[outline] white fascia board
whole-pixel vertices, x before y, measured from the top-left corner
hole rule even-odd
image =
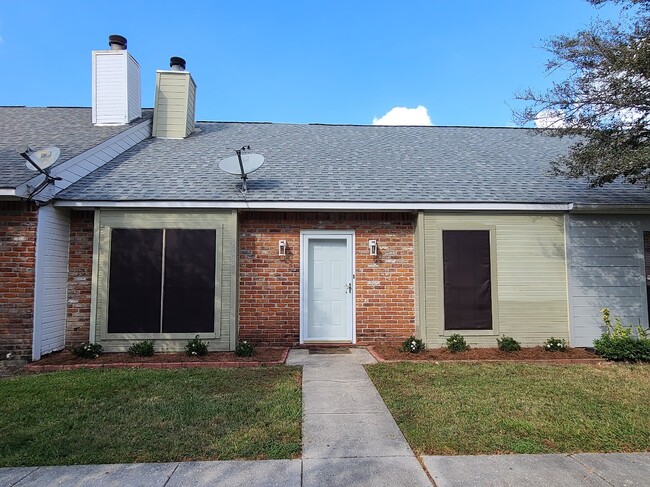
[[[611,214],[646,214],[650,213],[650,204],[577,204],[573,204],[571,210],[572,213],[588,213]]]
[[[80,208],[150,208],[171,209],[176,208],[189,209],[234,209],[314,211],[344,210],[367,211],[413,211],[424,210],[447,211],[505,211],[528,212],[562,212],[570,210],[570,204],[528,204],[506,203],[391,203],[337,202],[273,202],[195,201],[74,201],[60,200],[53,203],[56,207]]]
[[[141,132],[146,128],[146,132],[139,136],[134,137],[138,142],[128,142],[128,148],[130,148],[151,135],[151,127],[152,119],[149,118],[118,134],[82,153],[70,159],[52,167],[50,174],[53,178],[63,176],[63,180],[55,183],[47,188],[35,198],[37,201],[46,202],[50,200],[57,192],[61,191],[106,163],[96,164],[97,168],[91,171],[81,166],[81,163],[90,157],[107,149],[111,149],[119,154],[124,153],[126,149],[116,143],[123,141],[129,141],[131,135],[136,135]],[[30,193],[32,188],[36,187],[44,178],[40,173],[18,186],[15,190],[15,194],[22,197],[27,197]],[[70,169],[77,169],[73,174]],[[78,174],[84,174],[80,177]]]
[[[16,189],[14,188],[0,188],[0,196],[10,196],[15,197],[16,195]]]

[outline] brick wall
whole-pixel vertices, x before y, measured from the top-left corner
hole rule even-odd
[[[94,212],[72,212],[70,226],[69,268],[68,281],[66,340],[66,347],[70,347],[89,340],[90,326],[90,314],[92,274],[93,230]]]
[[[5,359],[8,353],[12,353],[16,358],[31,359],[31,349],[33,325],[35,248],[37,219],[37,209],[35,205],[22,202],[0,202],[0,360]]]
[[[294,345],[299,343],[300,302],[300,230],[328,229],[333,230],[354,230],[356,245],[356,321],[357,343],[365,343],[402,340],[415,332],[414,265],[414,236],[415,216],[411,214],[393,213],[307,213],[252,212],[240,214],[239,339],[248,339],[259,345]],[[368,239],[378,239],[380,256],[369,256]],[[278,240],[287,240],[288,250],[286,258],[278,256]]]

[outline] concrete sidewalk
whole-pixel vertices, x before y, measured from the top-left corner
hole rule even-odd
[[[308,350],[291,350],[286,364],[303,366],[303,486],[430,486],[432,485],[361,364],[376,362],[365,349],[350,349],[350,354],[310,354]]]

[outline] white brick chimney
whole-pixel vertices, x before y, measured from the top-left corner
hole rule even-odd
[[[126,49],[127,39],[118,35],[110,35],[109,40],[110,50],[92,51],[92,122],[97,125],[118,125],[127,124],[137,118],[141,117],[141,94],[140,65]]]

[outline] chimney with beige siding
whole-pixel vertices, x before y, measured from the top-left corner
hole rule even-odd
[[[186,63],[184,59],[179,57],[171,57],[170,62],[170,70],[158,70],[156,74],[156,87],[152,136],[163,138],[184,138],[193,132],[194,128],[196,85],[189,72],[185,71]]]
[[[127,39],[119,35],[109,35],[109,42],[110,50],[92,51],[92,123],[98,125],[120,125],[127,124],[137,118],[141,117],[141,93],[140,66],[127,50]]]

